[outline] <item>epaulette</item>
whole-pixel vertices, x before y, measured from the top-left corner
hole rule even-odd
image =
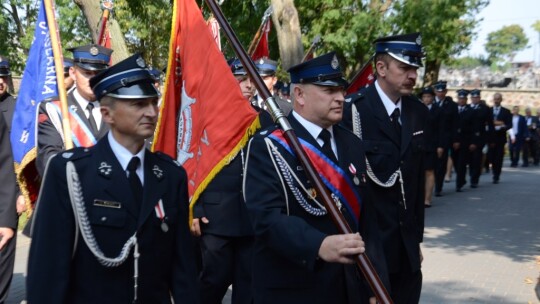
[[[182,165],[178,161],[174,159],[170,156],[167,154],[160,151],[157,151],[153,153],[161,159],[169,163],[173,164],[178,167],[182,167]]]
[[[364,96],[361,92],[357,92],[346,96],[345,98],[345,102],[349,103],[350,102],[355,102],[357,100],[362,99],[365,95]]]
[[[266,137],[272,133],[274,131],[279,128],[278,125],[274,124],[275,125],[269,126],[263,129],[258,131],[253,137],[255,138],[256,137],[262,138]]]
[[[80,159],[87,157],[91,155],[90,148],[78,147],[66,151],[60,152],[59,151],[59,156],[67,160],[72,161]]]

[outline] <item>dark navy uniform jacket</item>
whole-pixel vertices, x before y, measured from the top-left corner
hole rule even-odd
[[[489,108],[482,104],[478,104],[477,106],[473,105],[469,105],[472,111],[471,124],[472,131],[471,138],[471,144],[477,145],[480,149],[487,143],[493,139],[493,117],[491,112]]]
[[[280,171],[273,165],[265,139],[276,127],[272,127],[262,131],[250,141],[244,188],[247,207],[251,217],[256,237],[253,261],[253,292],[256,303],[362,303],[360,299],[367,299],[369,292],[364,288],[361,275],[354,265],[347,265],[326,262],[318,258],[318,251],[325,236],[339,234],[329,215],[316,216],[307,212],[281,175]],[[366,245],[366,249],[376,268],[385,267],[375,259],[382,255],[382,247],[378,243],[379,238],[368,189],[365,183],[365,165],[360,140],[349,131],[335,124],[333,132],[337,146],[339,167],[353,180],[354,176],[349,167],[354,166],[361,185],[352,187],[359,192],[362,199],[362,209],[358,230]],[[313,188],[298,160],[281,145],[273,141],[285,161],[307,189]],[[291,114],[288,118],[297,136],[305,140],[315,147],[320,147],[316,140]],[[355,227],[350,213],[343,211],[351,227]],[[311,205],[315,206],[301,189],[301,196]],[[294,178],[291,181],[295,188],[302,189]]]
[[[76,244],[74,215],[66,184],[66,164],[69,160],[75,165],[82,187],[84,202],[92,231],[99,247],[107,257],[117,257],[127,240],[136,232],[139,246],[138,303],[171,303],[171,297],[178,303],[199,303],[199,296],[192,242],[188,224],[188,197],[186,172],[167,156],[146,151],[144,162],[144,195],[140,208],[134,205],[133,195],[126,175],[111,148],[107,136],[89,149],[78,148],[60,153],[51,160],[46,172],[37,206],[28,266],[27,291],[29,303],[132,303],[134,295],[134,272],[133,249],[124,263],[117,267],[106,267],[100,264],[79,233]],[[162,220],[157,216],[154,208],[162,199],[168,231],[162,230]]]
[[[388,270],[392,273],[400,272],[403,251],[407,253],[410,263],[410,268],[413,272],[420,269],[420,262],[419,243],[423,241],[424,221],[424,190],[425,184],[423,160],[425,149],[425,128],[428,110],[416,97],[406,96],[401,97],[402,106],[401,111],[401,141],[394,129],[383,103],[374,84],[361,93],[350,96],[351,102],[346,103],[343,121],[344,125],[352,130],[351,105],[355,104],[361,117],[362,135],[362,142],[366,156],[376,177],[382,182],[386,182],[391,175],[400,167],[403,175],[405,194],[405,203],[402,198],[402,193],[399,180],[390,188],[381,187],[368,179],[373,188],[373,194],[378,221],[384,246]]]
[[[15,107],[16,101],[15,97],[6,92],[1,96],[0,97],[0,114],[2,114],[8,130],[9,132],[11,129],[12,121]]]
[[[39,106],[38,133],[37,137],[38,151],[36,162],[36,166],[39,174],[43,176],[47,162],[49,158],[59,152],[65,150],[65,146],[61,135],[56,128],[48,114],[46,108],[47,102],[42,102]],[[86,110],[81,108],[81,107],[75,98],[72,91],[67,96],[68,108],[73,107],[83,123],[90,127],[90,124],[86,116]],[[95,134],[96,140],[101,138],[109,131],[109,127],[102,119],[98,134]]]

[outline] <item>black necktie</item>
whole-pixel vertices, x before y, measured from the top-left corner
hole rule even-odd
[[[459,113],[461,113],[462,112],[464,107],[462,106],[460,106],[459,109]]]
[[[401,125],[399,122],[400,112],[399,108],[396,107],[394,111],[392,112],[391,117],[392,123],[394,128],[399,136],[400,139],[401,137]]]
[[[319,138],[323,141],[322,152],[328,157],[335,162],[337,162],[337,159],[335,154],[332,149],[331,142],[331,133],[326,129],[322,129],[318,137]]]
[[[133,157],[130,161],[127,167],[128,174],[128,178],[135,200],[135,204],[137,209],[138,209],[142,202],[143,191],[143,187],[141,182],[136,172],[136,171],[140,164],[140,159],[137,157]]]
[[[95,135],[97,135],[98,129],[97,130],[97,125],[92,112],[94,105],[92,102],[89,102],[86,108],[86,109],[89,113],[88,119],[92,133]]]

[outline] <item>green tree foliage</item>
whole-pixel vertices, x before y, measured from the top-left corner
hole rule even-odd
[[[475,35],[475,26],[480,21],[477,17],[479,11],[490,2],[485,0],[404,0],[395,2],[388,21],[393,25],[392,33],[421,32],[424,49],[426,53],[424,85],[429,85],[438,80],[438,73],[442,63],[459,54],[468,48]]]
[[[30,47],[33,40],[35,25],[39,8],[40,1],[24,0],[0,0],[0,42],[0,54],[4,55],[9,58],[12,71],[14,75],[21,75],[24,69]],[[56,0],[57,21],[63,47],[64,54],[69,55],[68,48],[83,44],[89,43],[90,39],[90,34],[80,11],[71,0]]]
[[[336,51],[345,69],[346,75],[352,76],[373,54],[372,41],[390,30],[390,24],[384,20],[388,3],[381,1],[330,0],[297,0],[297,4],[304,37],[304,45],[308,46],[315,36],[322,35],[322,44],[319,50],[319,54],[331,51]]]
[[[497,63],[501,63],[506,59],[512,61],[517,52],[526,48],[527,47],[528,39],[526,36],[522,27],[518,25],[503,26],[500,30],[489,33],[487,37],[487,41],[485,45],[486,52],[489,54],[490,61]]]
[[[456,58],[452,58],[447,61],[444,65],[451,68],[463,69],[467,69],[474,68],[480,66],[488,66],[490,65],[489,61],[485,58],[481,56],[479,57],[472,57],[468,56],[466,57]]]

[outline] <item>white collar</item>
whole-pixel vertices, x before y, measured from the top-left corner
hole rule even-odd
[[[388,116],[391,116],[395,109],[399,108],[401,114],[402,110],[401,107],[402,103],[401,102],[401,98],[399,99],[397,103],[394,103],[386,94],[379,85],[377,80],[376,82],[375,80],[375,87],[380,97],[387,112]]]
[[[116,140],[111,132],[109,131],[107,136],[109,141],[110,146],[113,152],[120,164],[123,170],[126,171],[129,163],[134,156],[139,157],[141,164],[137,170],[137,174],[144,185],[144,176],[143,172],[145,156],[145,150],[144,146],[138,153],[134,155],[117,141]]]
[[[323,128],[309,121],[304,118],[299,114],[293,110],[292,113],[293,115],[298,121],[310,134],[314,139],[318,140],[318,137]],[[333,125],[326,129],[331,133],[333,139]]]
[[[86,99],[75,89],[73,92],[73,95],[76,101],[82,109],[82,110],[86,110],[87,105],[90,103],[90,101]],[[98,104],[96,100],[95,102],[91,102],[95,107],[99,105],[99,102]]]

